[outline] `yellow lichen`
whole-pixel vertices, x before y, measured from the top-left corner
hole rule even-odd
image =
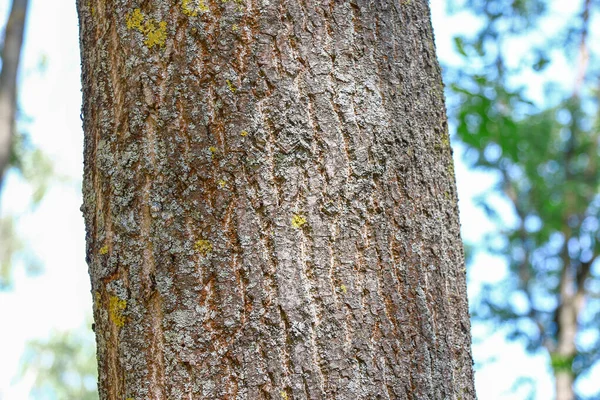
[[[249,133],[245,130],[242,130],[240,134],[242,137],[246,137],[248,134]]]
[[[288,398],[288,396],[286,392],[282,390],[282,391],[280,392],[282,399],[287,400]]]
[[[218,181],[218,185],[222,188],[224,188],[226,185],[226,181],[222,179]]]
[[[301,228],[306,222],[306,218],[305,218],[302,216],[297,214],[292,217],[292,221],[291,222],[293,227],[296,228]]]
[[[152,19],[145,23],[146,31],[146,39],[144,42],[148,48],[151,48],[155,45],[159,45],[160,47],[164,47],[166,40],[166,22],[162,21],[158,22],[158,27],[156,26],[155,21]]]
[[[109,317],[112,322],[118,327],[123,327],[125,323],[125,318],[122,312],[126,309],[127,301],[122,299],[116,296],[110,296],[109,301]]]
[[[209,11],[209,7],[206,5],[205,0],[182,0],[182,10],[184,14],[193,17],[198,15],[198,12],[205,12]]]
[[[102,246],[99,250],[99,254],[101,255],[104,255],[108,253],[108,249],[109,250],[107,245]]]
[[[232,30],[233,32],[237,32],[239,28],[237,24],[233,24],[232,26]]]
[[[95,15],[95,7],[91,4],[91,0],[88,0],[87,2],[87,6],[90,10],[93,18]]]
[[[235,93],[237,89],[232,83],[230,80],[226,80],[227,85],[229,89],[232,93]]]
[[[132,12],[134,13],[128,13],[126,17],[126,24],[128,29],[136,29],[141,31],[142,29],[142,23],[144,19],[144,17],[139,8],[137,8]]]
[[[341,291],[345,294],[347,293],[347,288],[343,283],[340,287]]]
[[[198,252],[203,256],[206,257],[212,250],[212,245],[210,241],[204,239],[200,239],[195,242],[194,246],[194,250]]]
[[[146,38],[144,43],[147,47],[151,48],[156,45],[164,47],[167,35],[166,30],[166,22],[162,21],[158,22],[151,18],[147,18],[142,14],[141,9],[137,8],[131,13],[127,14],[126,19],[126,24],[128,29],[134,29],[142,33]]]

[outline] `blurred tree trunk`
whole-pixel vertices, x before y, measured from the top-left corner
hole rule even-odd
[[[5,29],[2,48],[0,55],[2,62],[2,69],[0,73],[0,188],[1,188],[4,173],[10,161],[12,141],[14,134],[17,103],[17,76],[23,40],[28,0],[13,0],[11,8]]]
[[[100,398],[109,399],[474,399],[474,392],[464,262],[440,70],[436,58],[426,0],[396,1],[309,2],[297,0],[189,0],[162,2],[79,0],[85,133],[84,212],[87,230],[87,257],[92,283],[96,335],[98,345]]]

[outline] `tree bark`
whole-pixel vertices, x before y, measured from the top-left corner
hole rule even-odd
[[[85,141],[84,204],[87,238],[87,260],[91,277],[98,348],[100,398],[111,399],[474,399],[474,391],[464,261],[440,70],[436,59],[427,1],[185,0],[174,2],[79,0]]]
[[[17,76],[23,40],[25,23],[28,4],[28,0],[13,0],[5,29],[2,48],[0,56],[2,60],[2,69],[0,73],[0,190],[2,187],[3,175],[10,161],[12,144],[15,128],[15,123],[17,104]]]
[[[592,260],[586,263],[579,263],[576,277],[572,276],[573,264],[569,256],[568,245],[571,234],[570,229],[566,228],[562,231],[566,238],[562,253],[563,268],[560,277],[558,292],[560,303],[556,310],[556,324],[557,328],[556,343],[551,343],[547,346],[550,356],[555,379],[556,400],[572,400],[576,398],[574,389],[575,375],[573,368],[573,362],[577,354],[577,337],[579,330],[578,320],[585,305],[585,283],[590,273]],[[565,217],[565,226],[567,225]]]

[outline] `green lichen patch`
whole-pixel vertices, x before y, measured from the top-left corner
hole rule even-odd
[[[138,31],[145,36],[144,44],[150,49],[156,45],[160,47],[164,47],[167,35],[166,30],[166,21],[157,21],[154,19],[145,17],[139,8],[137,8],[131,13],[127,14],[126,19],[126,25],[129,30],[133,29]]]
[[[122,299],[116,296],[110,296],[109,301],[109,317],[112,322],[119,328],[123,327],[125,323],[125,317],[122,312],[126,309],[127,301]]]
[[[204,258],[205,257],[211,252],[212,252],[213,247],[211,242],[207,240],[203,239],[200,239],[195,242],[194,246],[194,250],[201,254]]]
[[[344,295],[345,294],[347,293],[347,288],[343,283],[340,287],[340,289]]]
[[[106,255],[108,253],[108,249],[109,250],[107,245],[102,246],[99,250],[99,254],[102,255]]]
[[[300,228],[307,222],[305,217],[297,214],[292,217],[291,223],[293,227],[298,229]]]

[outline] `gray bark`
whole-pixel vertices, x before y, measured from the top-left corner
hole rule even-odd
[[[1,53],[0,54],[2,61],[2,69],[0,73],[0,190],[2,185],[2,179],[5,171],[10,161],[11,150],[15,127],[17,88],[17,76],[23,39],[25,21],[28,4],[28,0],[13,0],[10,13],[6,25]]]
[[[554,371],[556,394],[556,400],[572,400],[576,399],[574,389],[575,375],[573,369],[573,361],[578,352],[576,344],[577,335],[579,330],[578,319],[585,305],[585,281],[589,278],[592,261],[580,264],[576,278],[571,275],[571,261],[568,254],[567,239],[564,246],[562,258],[564,265],[560,278],[558,294],[559,294],[560,304],[556,311],[557,338],[556,343],[550,343],[546,346],[551,356]],[[563,232],[566,238],[570,237],[570,229],[565,228]]]
[[[460,237],[456,194],[440,72],[435,53],[428,6],[426,0],[386,1],[235,0],[163,2],[79,0],[85,133],[84,212],[87,232],[87,258],[92,282],[101,399],[474,399],[464,261]]]

